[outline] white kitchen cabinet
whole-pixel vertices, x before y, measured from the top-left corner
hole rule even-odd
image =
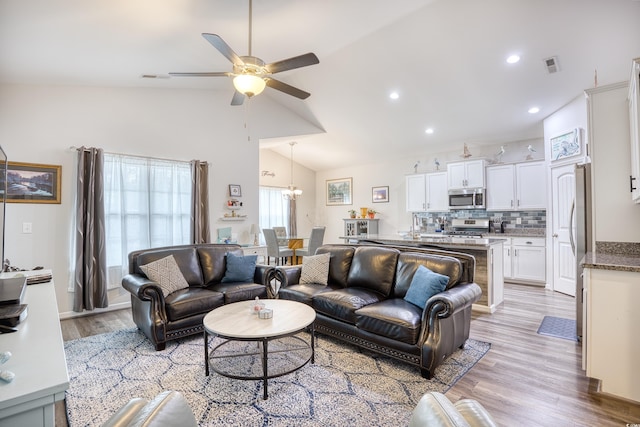
[[[505,279],[512,279],[513,275],[512,270],[512,252],[511,239],[507,239],[503,245],[503,275]]]
[[[546,282],[546,270],[545,266],[546,260],[545,238],[527,238],[515,237],[511,239],[512,277],[515,281],[536,282]]]
[[[410,175],[406,176],[406,208],[407,212],[439,212],[448,211],[447,172],[435,172],[437,173],[420,174]]]
[[[409,175],[405,177],[406,189],[406,212],[421,212],[426,210],[426,178],[425,174],[416,174],[414,175]]]
[[[456,162],[447,164],[448,182],[448,189],[479,188],[485,188],[485,164],[484,160],[471,160],[473,161]]]
[[[537,284],[544,284],[546,281],[546,252],[545,239],[541,237],[505,237],[503,245],[503,271],[504,279],[510,282]]]
[[[515,167],[511,164],[506,165],[492,166],[486,167],[486,208],[489,212],[491,210],[504,211],[513,210],[515,197]]]
[[[546,167],[544,161],[538,161],[486,167],[487,196],[486,203],[487,210],[503,211],[508,210],[519,210],[546,209]]]
[[[640,273],[633,271],[610,270],[594,268],[584,268],[585,302],[585,315],[586,319],[583,337],[584,365],[588,377],[600,380],[600,390],[604,393],[640,403],[640,371],[637,367],[637,360],[640,353],[640,342],[637,338],[640,321],[640,311],[637,307],[637,303],[640,299]]]
[[[426,201],[427,199],[426,211],[431,212],[444,212],[449,210],[448,203],[447,174],[446,172],[439,172],[435,173],[426,174]]]
[[[545,162],[540,160],[539,162],[533,162],[519,163],[515,165],[516,178],[516,197],[515,210],[546,209],[547,202],[546,183],[547,176]]]
[[[631,198],[635,203],[640,203],[640,58],[633,60],[631,76],[629,83],[629,91],[628,100],[629,110],[631,162],[630,185]]]

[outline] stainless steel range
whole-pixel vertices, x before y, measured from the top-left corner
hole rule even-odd
[[[449,230],[444,230],[443,235],[477,238],[482,238],[484,234],[489,233],[490,220],[487,218],[477,218],[473,219],[452,219]]]

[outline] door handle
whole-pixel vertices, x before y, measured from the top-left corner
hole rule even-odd
[[[552,234],[553,239],[554,238],[557,238],[559,236],[557,235],[559,234],[556,233]]]
[[[637,179],[630,175],[629,177],[630,179],[630,192],[632,192],[638,188],[634,187],[634,183],[633,181]]]
[[[569,222],[569,235],[570,243],[574,257],[576,254],[576,248],[573,233],[573,221],[575,209],[575,198],[571,206]]]

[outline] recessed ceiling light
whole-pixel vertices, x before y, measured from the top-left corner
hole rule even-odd
[[[395,91],[394,91],[390,93],[389,97],[392,99],[398,99],[399,97],[399,93]]]
[[[531,114],[534,114],[539,112],[540,110],[540,108],[536,107],[532,107],[527,111]]]
[[[433,134],[434,133],[434,129],[432,128],[427,128],[425,131],[425,133],[429,134]]]
[[[519,56],[514,54],[514,55],[509,56],[506,60],[506,62],[510,64],[514,64],[518,62],[519,62],[520,58]]]

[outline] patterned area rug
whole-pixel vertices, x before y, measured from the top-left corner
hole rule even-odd
[[[69,426],[99,426],[132,397],[151,398],[163,390],[177,390],[184,394],[201,426],[374,426],[407,425],[413,408],[422,395],[428,391],[445,392],[484,356],[491,344],[471,340],[437,368],[433,380],[423,379],[416,367],[338,341],[323,335],[317,335],[315,364],[308,364],[296,372],[268,381],[269,399],[263,400],[262,381],[229,379],[213,372],[205,377],[203,340],[201,335],[168,342],[166,350],[157,352],[143,334],[133,328],[66,342],[65,347],[71,385],[65,396]],[[259,361],[245,358],[242,362],[250,372]],[[216,338],[211,341],[211,348],[219,342]]]
[[[555,337],[574,341],[578,341],[576,333],[576,321],[569,319],[550,316],[545,316],[542,321],[537,333],[543,335]]]

